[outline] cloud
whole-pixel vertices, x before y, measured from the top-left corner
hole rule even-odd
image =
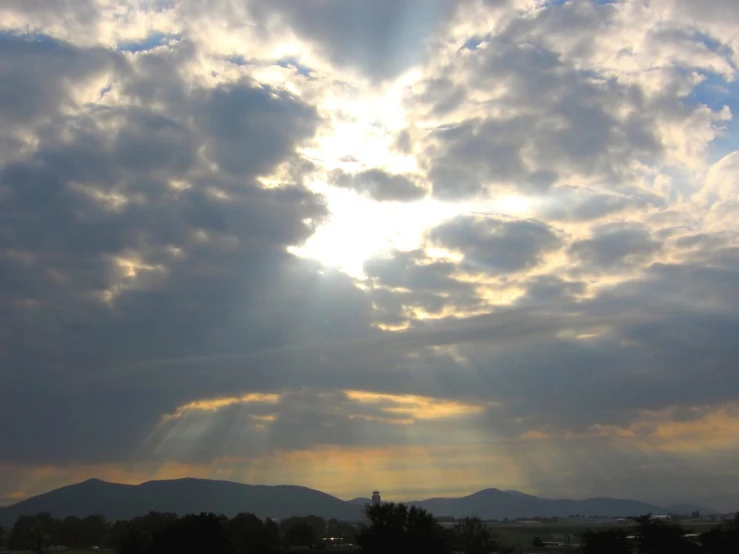
[[[195,101],[202,105],[197,115],[201,118],[197,122],[211,139],[206,146],[207,155],[212,158],[219,168],[229,173],[255,177],[263,174],[284,158],[292,149],[295,142],[310,137],[315,133],[317,116],[313,109],[279,91],[265,90],[261,88],[237,85],[218,88],[207,92],[203,98]]]
[[[311,0],[297,4],[283,1],[257,3],[258,13],[273,14],[284,20],[290,29],[314,45],[335,64],[356,70],[359,74],[377,81],[395,77],[426,58],[427,44],[434,34],[442,29],[446,19],[453,13],[456,1],[450,0],[432,0],[428,2],[419,0],[381,1],[365,0],[335,1]]]
[[[347,336],[368,330],[365,302],[346,276],[319,277],[314,264],[295,259],[285,249],[306,239],[326,214],[321,198],[298,183],[288,181],[267,189],[255,180],[281,164],[297,160],[296,145],[315,131],[315,111],[286,94],[243,81],[204,90],[186,86],[170,72],[159,73],[164,89],[177,90],[176,102],[153,108],[134,105],[138,72],[118,58],[119,65],[122,102],[60,114],[61,87],[53,100],[33,100],[24,121],[42,126],[34,149],[8,161],[0,171],[4,217],[0,229],[4,239],[1,301],[6,308],[4,318],[15,338],[3,342],[2,357],[16,369],[4,380],[2,409],[18,415],[27,427],[3,428],[4,439],[17,444],[12,458],[25,461],[112,460],[135,448],[163,407],[198,397],[194,389],[183,388],[139,406],[135,418],[124,407],[141,393],[137,386],[122,382],[119,389],[90,394],[79,384],[105,367],[156,358],[276,345],[324,333]],[[15,68],[30,93],[55,91],[56,82],[76,86],[89,76],[75,65],[42,74],[31,64]],[[61,386],[58,392],[40,396],[33,389],[41,375],[49,391]],[[51,416],[55,402],[75,404],[58,417]],[[75,48],[52,41],[51,61],[57,50],[75,52]],[[23,56],[28,48],[25,38],[16,39]],[[336,304],[337,294],[343,288],[348,296]],[[80,436],[72,431],[81,425],[88,430]],[[29,429],[39,441],[23,439]],[[99,411],[110,417],[90,418]],[[52,422],[39,427],[45,417]]]
[[[0,7],[0,13],[4,13],[4,25],[11,29],[28,28],[23,25],[30,25],[32,29],[46,28],[63,23],[76,25],[89,25],[95,23],[99,16],[99,8],[94,0],[81,0],[54,2],[46,2],[42,0],[6,0]]]
[[[77,2],[4,2],[0,8],[0,329],[0,422],[0,444],[0,499],[10,500],[93,475],[126,482],[187,475],[273,483],[297,482],[356,497],[368,479],[397,498],[465,493],[492,485],[549,496],[625,495],[647,500],[729,502],[737,451],[730,438],[736,424],[737,243],[737,144],[731,93],[737,65],[734,2],[713,0],[698,13],[691,2],[370,1],[210,2],[206,8],[186,2]],[[336,241],[314,241],[337,221],[342,232]]]
[[[534,305],[549,304],[562,298],[573,297],[583,294],[587,288],[583,282],[573,281],[566,281],[561,278],[549,275],[537,276],[524,283],[525,287],[525,294],[517,300],[519,305]]]
[[[429,260],[423,253],[416,251],[414,252],[398,252],[390,258],[380,258],[368,261],[365,265],[365,269],[369,277],[381,286],[396,289],[400,288],[415,292],[450,293],[455,289],[462,294],[471,294],[473,290],[472,284],[455,279],[455,275],[459,268],[456,264],[450,262]]]
[[[334,170],[331,175],[331,184],[341,187],[350,188],[366,193],[372,198],[378,201],[410,201],[422,199],[426,194],[425,189],[416,183],[411,178],[401,175],[394,175],[378,169],[370,169],[351,175],[339,170]]]
[[[403,445],[408,428],[412,428],[418,440],[429,446],[438,444],[433,435],[440,425],[458,427],[462,430],[467,416],[483,411],[480,405],[409,395],[381,394],[347,390],[324,391],[300,389],[276,395],[252,394],[237,398],[224,398],[181,406],[172,414],[165,417],[139,450],[146,460],[156,459],[161,451],[168,457],[176,454],[177,459],[195,464],[211,461],[217,457],[260,457],[271,453],[310,449],[318,445],[347,447]]]
[[[5,59],[1,76],[4,82],[0,120],[5,128],[25,127],[38,122],[38,118],[56,115],[64,108],[73,108],[78,104],[76,96],[78,89],[97,77],[105,78],[106,74],[122,69],[123,61],[119,56],[102,48],[79,48],[44,36],[34,37],[4,34],[0,36],[0,51]]]
[[[525,43],[511,30],[482,47],[458,53],[456,62],[444,69],[448,74],[445,80],[434,79],[422,84],[418,103],[409,99],[410,108],[418,110],[420,120],[438,120],[441,111],[449,122],[430,131],[424,157],[435,194],[443,198],[460,198],[480,196],[509,188],[532,192],[544,192],[555,183],[565,181],[576,175],[581,179],[607,180],[617,185],[624,179],[633,160],[657,157],[662,148],[638,91],[621,85],[617,81],[597,77],[571,66],[555,52],[540,45]],[[489,115],[480,116],[479,105],[483,91],[491,91]],[[428,116],[421,109],[425,104],[432,111]],[[467,91],[463,102],[460,86]]]
[[[642,213],[653,207],[661,207],[665,205],[665,201],[656,193],[651,194],[640,191],[625,191],[621,193],[607,191],[588,189],[584,187],[562,187],[548,193],[547,202],[539,208],[538,213],[544,220],[560,222],[593,222],[615,216],[625,217],[630,213]]]
[[[641,225],[613,223],[601,226],[593,230],[593,238],[574,242],[570,247],[569,251],[570,255],[588,267],[595,269],[607,270],[630,264],[640,264],[647,261],[660,251],[661,247],[660,243],[650,236],[649,229]]]
[[[528,269],[539,263],[544,254],[559,247],[560,242],[556,234],[547,226],[537,222],[523,220],[505,221],[490,217],[462,216],[432,230],[429,237],[432,244],[460,252],[463,256],[463,262],[471,270],[505,273],[510,273]]]

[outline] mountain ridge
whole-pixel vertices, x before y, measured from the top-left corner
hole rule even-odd
[[[229,481],[192,478],[147,481],[136,485],[109,482],[94,478],[37,495],[0,509],[0,525],[11,525],[20,515],[50,512],[54,517],[83,516],[102,513],[108,520],[129,519],[152,511],[173,512],[179,514],[207,512],[221,513],[230,517],[240,512],[251,512],[259,516],[280,519],[292,516],[312,515],[349,521],[363,520],[363,507],[370,499],[358,498],[343,500],[324,492],[298,485],[251,485]],[[474,514],[486,519],[497,519],[523,517],[566,517],[571,514],[613,516],[626,516],[668,512],[668,508],[633,500],[597,497],[581,500],[549,499],[518,492],[487,488],[462,497],[452,498],[439,497],[405,502],[425,509],[437,516],[461,517]],[[713,514],[713,510],[687,504],[679,504],[682,510]]]

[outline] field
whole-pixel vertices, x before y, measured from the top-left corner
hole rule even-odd
[[[589,530],[600,530],[608,528],[617,528],[617,525],[591,524],[584,523],[579,525],[570,523],[542,524],[508,524],[503,523],[493,525],[492,529],[499,539],[505,544],[515,547],[518,552],[531,553],[544,553],[557,554],[557,552],[572,552],[572,549],[542,548],[533,548],[533,541],[536,537],[545,542],[562,542],[566,544],[577,544],[582,533]],[[716,523],[690,523],[686,522],[681,525],[690,532],[700,534],[716,526]],[[65,554],[99,554],[112,551],[100,550],[89,550],[72,549],[61,551]],[[0,551],[3,554],[34,554],[6,551]]]
[[[596,530],[617,527],[613,525],[583,524],[577,525],[562,523],[556,524],[542,524],[538,525],[532,524],[496,524],[492,528],[502,542],[520,548],[529,550],[535,537],[539,537],[543,541],[562,542],[567,543],[569,538],[570,542],[577,544],[579,535],[588,530]],[[702,533],[717,525],[714,523],[684,523],[683,527],[691,532]]]
[[[595,527],[586,525],[578,526],[559,524],[523,525],[508,525],[503,524],[493,526],[492,529],[502,542],[520,548],[531,547],[535,537],[539,537],[543,541],[567,542],[567,537],[570,537],[571,542],[577,542],[577,537],[582,533],[589,529]]]
[[[110,553],[113,551],[107,550],[95,550],[73,549],[66,549],[68,550],[59,551],[58,550],[59,554],[99,554],[107,552]],[[5,554],[35,554],[35,552],[29,551],[14,551],[4,550],[0,549],[0,553]],[[50,554],[53,554],[57,551],[50,551]]]

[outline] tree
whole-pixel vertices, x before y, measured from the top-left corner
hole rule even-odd
[[[303,520],[296,521],[285,530],[285,539],[288,545],[293,546],[310,546],[320,538],[313,527],[307,522]]]
[[[115,548],[119,554],[144,554],[148,551],[150,539],[146,534],[139,529],[133,528],[127,528],[123,534],[120,537]]]
[[[52,543],[52,536],[49,527],[42,521],[37,521],[30,530],[30,541],[28,545],[32,550],[38,553],[42,553],[47,550]]]
[[[707,554],[739,554],[739,512],[734,518],[700,535],[700,542]]]
[[[91,546],[83,544],[83,526],[82,519],[74,516],[70,516],[61,521],[59,536],[59,543],[67,547],[76,547]]]
[[[36,515],[30,515],[20,516],[16,521],[10,533],[8,545],[11,550],[31,550],[39,552],[43,550],[58,540],[59,533],[61,522],[53,517],[48,513],[41,513]]]
[[[109,534],[110,527],[104,516],[96,514],[85,517],[82,521],[82,542],[81,547],[86,548],[95,545],[99,546],[106,542]]]
[[[252,513],[240,513],[227,523],[227,531],[236,554],[263,554],[271,552],[277,549],[280,543],[279,527],[270,519],[264,522]]]
[[[681,525],[654,519],[648,515],[637,518],[631,518],[636,522],[635,537],[638,554],[690,554],[700,551],[699,545],[685,536],[687,532]]]
[[[356,536],[356,528],[352,525],[346,522],[343,522],[336,519],[330,519],[327,523],[324,535],[336,539],[341,543],[354,543]]]
[[[465,517],[454,526],[452,537],[454,551],[460,551],[466,554],[486,554],[498,550],[498,542],[487,526],[477,517]]]
[[[59,542],[67,547],[88,548],[93,545],[101,545],[106,541],[109,531],[109,526],[103,516],[99,515],[93,515],[83,518],[68,516],[62,521],[59,528]]]
[[[406,504],[386,503],[365,508],[370,523],[368,527],[360,531],[357,537],[357,544],[361,547],[364,554],[405,554],[409,552],[423,552],[427,554],[445,554],[448,550],[446,536],[443,529],[431,514],[420,508],[413,506],[409,508]]]
[[[109,531],[109,538],[106,542],[116,551],[120,554],[145,554],[153,539],[154,535],[178,520],[178,516],[173,513],[150,512],[144,516],[140,516],[128,521],[117,521]]]
[[[289,546],[309,546],[323,537],[326,527],[326,521],[322,518],[318,516],[303,516],[305,517],[294,516],[282,521],[280,525],[280,530],[286,542]]]
[[[631,554],[631,545],[626,532],[622,529],[605,529],[596,531],[589,530],[583,533],[580,538],[582,554]]]
[[[188,515],[167,525],[155,533],[147,550],[149,554],[201,554],[205,553],[212,554],[233,554],[233,547],[226,531],[227,518],[210,513],[202,513],[198,515]]]
[[[6,532],[4,528],[1,525],[0,527],[0,549],[2,549],[5,543],[6,536]]]

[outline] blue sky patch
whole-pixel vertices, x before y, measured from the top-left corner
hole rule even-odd
[[[284,68],[294,68],[300,75],[308,77],[313,73],[312,69],[300,63],[296,58],[292,57],[288,57],[277,61],[276,64]]]
[[[120,43],[118,46],[119,51],[134,53],[142,52],[151,50],[163,45],[173,40],[179,40],[183,37],[181,34],[167,34],[158,32],[154,32],[143,39],[139,41],[133,41]]]
[[[705,105],[713,111],[721,110],[726,105],[731,111],[733,119],[725,124],[726,130],[725,134],[713,141],[711,151],[711,160],[716,161],[731,152],[739,150],[739,123],[736,118],[739,113],[739,81],[728,82],[720,76],[715,74],[707,74],[705,79],[694,90],[692,95],[687,98],[685,102],[688,106]]]

